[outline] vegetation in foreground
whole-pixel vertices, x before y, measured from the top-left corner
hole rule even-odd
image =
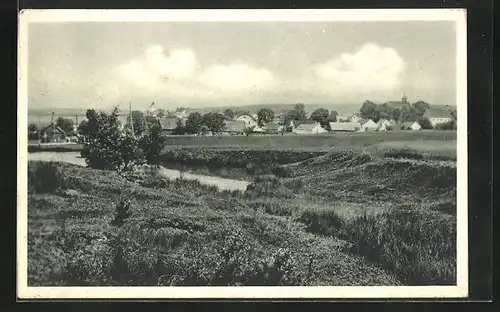
[[[111,171],[99,171],[59,163],[29,162],[29,246],[28,255],[29,285],[395,285],[455,284],[455,217],[411,205],[371,213],[373,206],[335,201],[310,200],[305,192],[297,192],[286,185],[288,179],[262,175],[245,193],[224,191],[192,181],[169,181],[141,175],[128,177],[131,182]]]
[[[28,273],[30,286],[43,285],[396,285],[400,282],[391,274],[360,256],[348,253],[345,242],[334,238],[319,236],[308,232],[300,222],[268,214],[244,194],[236,192],[219,192],[216,188],[203,186],[193,181],[162,181],[163,185],[144,180],[138,185],[111,171],[100,171],[63,164],[44,162],[29,162],[29,190]]]

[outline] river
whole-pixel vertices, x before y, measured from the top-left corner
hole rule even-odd
[[[188,180],[197,180],[201,183],[207,185],[213,185],[222,190],[236,190],[245,191],[250,182],[237,180],[197,174],[194,174],[186,172],[182,172],[178,170],[168,169],[164,167],[160,167],[156,173],[161,176],[171,179],[181,178]],[[64,162],[82,166],[86,166],[85,160],[81,157],[79,152],[36,152],[34,153],[28,153],[28,160],[35,161],[49,161]]]

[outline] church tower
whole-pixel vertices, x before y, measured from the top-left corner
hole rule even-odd
[[[408,104],[408,99],[405,93],[404,92],[402,99],[402,104],[406,104],[404,105]]]

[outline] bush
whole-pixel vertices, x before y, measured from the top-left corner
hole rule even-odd
[[[43,193],[54,192],[59,189],[63,189],[67,188],[67,179],[64,175],[60,167],[61,165],[57,163],[53,162],[41,162],[43,161],[36,162],[30,161],[28,164],[28,193]]]
[[[85,127],[81,130],[83,135],[83,147],[81,154],[89,167],[97,169],[114,170],[120,173],[133,170],[135,166],[139,165],[144,163],[145,159],[144,151],[139,148],[139,141],[130,129],[121,130],[119,125],[117,108],[115,108],[112,113],[108,115],[104,112],[97,113],[93,110],[88,110],[86,116],[88,121]]]
[[[346,218],[343,219],[331,210],[305,211],[298,219],[306,225],[308,230],[314,233],[341,238],[351,243],[350,251],[359,254],[393,272],[407,285],[448,285],[456,283],[456,243],[456,225],[454,219],[441,214],[410,207],[398,207],[377,215],[364,215],[350,219]]]
[[[456,122],[452,120],[453,121],[445,122],[447,123],[437,124],[435,127],[436,130],[456,130],[457,128]]]
[[[428,118],[420,118],[418,121],[418,122],[422,129],[433,129],[433,128],[432,124]]]
[[[126,198],[121,198],[115,207],[115,216],[113,222],[112,220],[112,225],[118,226],[122,226],[124,223],[126,219],[130,217],[132,213],[130,209],[132,205],[130,200]]]

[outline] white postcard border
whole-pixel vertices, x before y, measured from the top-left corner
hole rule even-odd
[[[350,9],[348,10],[23,10],[19,15],[18,74],[18,142],[17,243],[17,296],[21,299],[126,298],[160,299],[193,298],[251,298],[255,299],[318,298],[449,298],[467,297],[468,293],[468,261],[467,146],[467,42],[466,9]],[[196,287],[28,287],[27,282],[27,122],[28,109],[27,105],[28,23],[77,22],[148,22],[161,21],[165,22],[224,21],[252,22],[277,21],[417,21],[455,21],[457,29],[457,131],[457,286],[411,286],[307,287],[216,287],[212,286]]]

